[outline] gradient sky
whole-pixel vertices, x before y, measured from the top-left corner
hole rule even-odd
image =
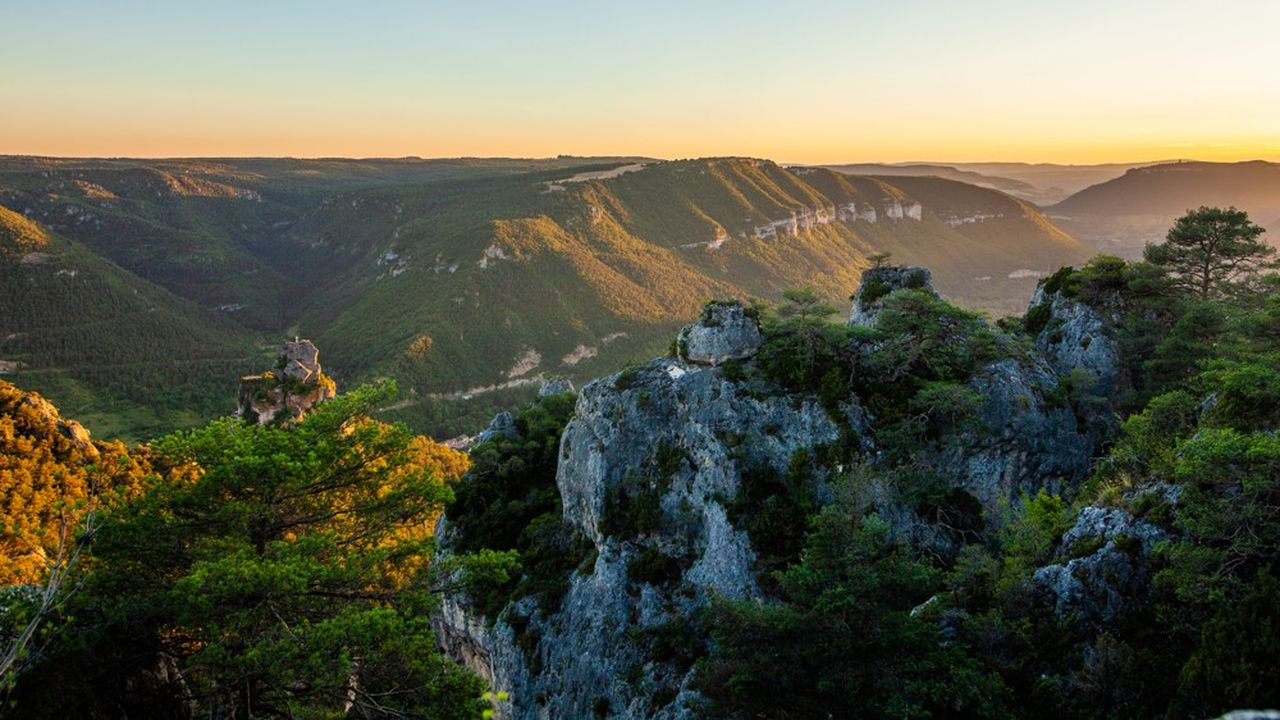
[[[663,157],[754,155],[788,162],[1005,160],[1071,162],[1139,161],[1172,158],[1280,160],[1280,0],[878,1],[710,1],[376,2],[131,2],[6,0],[0,19],[0,153],[113,156],[270,155],[315,156],[521,156],[630,154]]]

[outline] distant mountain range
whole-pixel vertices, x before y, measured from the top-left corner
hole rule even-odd
[[[785,288],[808,285],[842,306],[873,253],[891,252],[895,262],[930,264],[939,289],[968,306],[1002,314],[1022,311],[1038,276],[1093,252],[1048,221],[1032,204],[995,190],[933,177],[857,177],[817,168],[786,169],[768,161],[738,158],[660,162],[636,158],[560,158],[545,160],[75,160],[0,157],[0,201],[12,239],[40,233],[57,253],[15,239],[4,263],[4,306],[0,310],[0,370],[21,386],[38,389],[106,434],[140,436],[201,419],[176,408],[190,406],[207,415],[231,408],[233,371],[258,369],[282,336],[313,336],[340,385],[388,375],[400,379],[403,401],[391,414],[437,436],[473,428],[533,389],[541,376],[591,377],[663,350],[673,328],[710,298],[756,296],[775,303]],[[198,402],[170,401],[176,392]]]
[[[1248,211],[1253,221],[1280,233],[1280,164],[1261,161],[1235,163],[1181,162],[1131,169],[1120,177],[1085,189],[1047,209],[1046,213],[1074,235],[1093,244],[1102,250],[1130,257],[1138,257],[1145,243],[1161,241],[1175,218],[1199,206],[1233,206]]]
[[[872,163],[828,165],[824,166],[847,174],[897,176],[937,176],[999,190],[1042,206],[1056,203],[1087,187],[1113,179],[1133,168],[1154,163],[1136,164],[1132,163],[1087,165],[1069,165],[1045,163],[900,163],[890,164]]]

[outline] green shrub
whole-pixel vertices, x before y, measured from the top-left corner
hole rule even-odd
[[[639,378],[641,368],[638,366],[629,366],[618,373],[614,380],[614,387],[620,391],[625,391],[634,386]],[[687,348],[681,347],[681,352],[687,352]]]
[[[875,303],[891,293],[893,289],[891,285],[880,279],[874,276],[867,279],[862,285],[859,290],[860,305],[862,309],[866,310],[871,308]],[[916,287],[923,287],[923,276],[920,285]]]
[[[1027,311],[1023,325],[1026,333],[1033,336],[1038,335],[1046,326],[1052,317],[1052,308],[1051,303],[1046,301],[1038,304],[1032,307]]]
[[[657,586],[670,584],[678,580],[682,573],[682,564],[680,560],[669,556],[654,547],[645,546],[635,555],[630,558],[627,565],[627,572],[628,580],[633,583],[645,583]]]
[[[604,515],[601,519],[600,529],[604,535],[621,540],[629,540],[655,532],[663,519],[660,501],[667,482],[644,475],[628,472],[622,480],[607,488]]]
[[[811,470],[811,457],[808,450],[796,450],[784,475],[770,466],[762,464],[746,466],[741,472],[738,493],[728,506],[730,518],[735,525],[746,529],[757,556],[757,576],[763,587],[774,587],[772,574],[798,559],[803,543],[809,516],[816,508]]]

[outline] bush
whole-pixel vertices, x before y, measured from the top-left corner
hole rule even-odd
[[[891,293],[893,289],[891,285],[880,279],[874,276],[867,279],[859,289],[859,300],[861,308],[864,310],[870,309],[875,303]],[[921,274],[921,280],[920,284],[912,287],[924,287],[923,274]]]
[[[608,488],[605,503],[604,514],[601,519],[600,530],[605,536],[623,540],[631,540],[656,531],[662,521],[661,498],[666,486],[665,482],[648,476],[629,472],[623,479]]]
[[[645,583],[657,586],[670,584],[678,580],[682,573],[682,564],[680,560],[669,556],[655,548],[645,546],[628,561],[627,570],[628,581],[635,583]]]

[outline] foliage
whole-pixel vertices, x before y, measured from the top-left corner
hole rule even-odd
[[[667,485],[666,481],[646,475],[630,473],[608,488],[600,530],[605,536],[628,540],[652,533],[657,530],[662,517],[660,499]]]
[[[297,716],[342,717],[348,704],[370,714],[410,713],[422,717],[475,717],[481,710],[482,681],[439,656],[426,614],[438,589],[430,567],[432,522],[451,492],[439,474],[425,440],[368,418],[371,408],[390,397],[395,388],[384,386],[357,390],[323,404],[291,429],[225,420],[156,441],[153,462],[167,478],[110,518],[98,532],[91,553],[92,573],[74,608],[76,632],[49,650],[48,658],[19,683],[16,698],[26,717],[90,715],[109,708],[131,708],[130,714],[157,714],[186,698],[213,715],[229,717]],[[173,672],[181,673],[186,690],[173,686]]]
[[[776,581],[775,574],[799,558],[808,527],[808,520],[816,508],[816,490],[812,473],[812,457],[808,451],[798,450],[792,457],[785,474],[766,464],[749,465],[741,470],[741,483],[737,494],[729,507],[730,518],[736,526],[745,528],[757,555],[757,576],[762,586],[773,589]]]
[[[1067,717],[1210,717],[1234,708],[1273,706],[1277,701],[1274,655],[1278,645],[1274,578],[1280,533],[1275,507],[1280,507],[1280,416],[1275,412],[1280,364],[1276,334],[1271,331],[1273,280],[1258,276],[1237,278],[1231,293],[1211,291],[1206,299],[1198,286],[1170,281],[1157,265],[1105,263],[1101,268],[1062,271],[1046,281],[1046,290],[1064,293],[1119,315],[1116,336],[1134,392],[1127,401],[1134,410],[1076,502],[1118,506],[1171,533],[1148,558],[1136,537],[1117,536],[1114,546],[1149,565],[1153,575],[1151,599],[1127,598],[1133,605],[1128,615],[1104,628],[1057,618],[1036,602],[1031,576],[1035,568],[1097,549],[1103,538],[1087,538],[1068,549],[1058,540],[1074,514],[1072,506],[1050,495],[1026,499],[995,539],[963,551],[948,581],[956,603],[970,616],[958,633],[974,655],[999,672],[1025,714]]]
[[[459,483],[446,515],[452,531],[452,548],[462,554],[486,550],[505,552],[518,559],[518,568],[506,576],[492,574],[471,587],[473,597],[486,617],[492,621],[510,600],[534,594],[549,612],[559,605],[573,571],[582,567],[594,554],[594,546],[577,531],[563,523],[555,475],[561,435],[573,412],[575,398],[572,393],[544,396],[520,409],[515,418],[516,436],[497,435],[471,450],[473,464],[464,481]]]
[[[1232,208],[1202,207],[1178,218],[1168,233],[1164,243],[1147,246],[1144,256],[1147,261],[1167,270],[1175,285],[1204,299],[1224,296],[1243,279],[1255,274],[1264,267],[1275,254],[1275,249],[1259,238],[1266,230],[1250,221],[1246,212]]]
[[[926,599],[935,583],[933,570],[913,560],[905,547],[890,540],[888,525],[873,514],[861,518],[846,508],[828,507],[817,515],[800,562],[777,575],[784,603],[774,604],[719,600],[713,604],[706,619],[717,652],[698,666],[698,687],[708,697],[716,717],[806,718],[827,716],[833,707],[850,716],[919,717],[934,713],[979,717],[1003,715],[999,684],[958,650],[943,645],[937,623],[909,612],[913,606]]]

